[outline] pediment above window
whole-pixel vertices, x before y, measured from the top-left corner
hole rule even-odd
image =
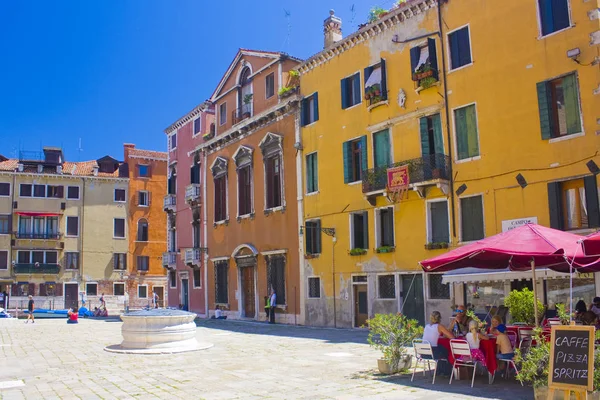
[[[233,158],[238,168],[241,167],[251,164],[252,161],[253,149],[247,146],[240,146],[235,153],[234,152]]]
[[[217,157],[213,163],[211,167],[211,170],[214,177],[217,177],[223,175],[227,173],[227,167],[228,163],[227,159],[226,159],[222,157]]]
[[[283,140],[283,136],[273,133],[269,132],[261,141],[259,145],[264,156],[268,156],[283,151],[282,144]]]

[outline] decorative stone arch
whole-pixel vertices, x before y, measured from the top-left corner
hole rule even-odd
[[[246,60],[242,59],[239,64],[240,66],[237,72],[236,77],[236,81],[235,79],[236,84],[241,86],[241,84],[242,74],[247,67],[249,70],[249,75],[250,77],[253,73],[253,69],[251,64]]]
[[[137,232],[136,237],[137,241],[142,242],[147,242],[149,239],[149,223],[147,219],[143,217],[137,221]]]
[[[260,141],[259,146],[260,147],[264,157],[270,156],[278,152],[283,153],[283,146],[282,148],[283,141],[283,136],[274,133],[268,132],[262,140]]]
[[[285,191],[284,168],[283,145],[283,136],[269,131],[259,143],[263,156],[264,178],[265,186],[264,195],[265,213],[267,214],[274,210],[280,209],[285,210]],[[279,185],[279,204],[274,199],[276,191],[273,187],[273,174],[275,174],[276,164],[280,170],[278,171],[279,177],[278,183]]]
[[[210,168],[213,175],[213,177],[219,177],[223,175],[227,174],[228,160],[225,158],[218,156],[213,162]]]
[[[253,149],[247,146],[241,145],[236,151],[232,157],[238,169],[246,166],[252,164]]]
[[[254,245],[248,243],[244,243],[237,246],[233,251],[231,256],[232,258],[249,257],[257,257],[259,253],[255,246],[252,246]]]

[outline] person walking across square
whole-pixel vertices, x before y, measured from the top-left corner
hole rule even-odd
[[[269,312],[270,317],[269,321],[270,325],[275,323],[275,318],[276,298],[276,293],[274,289],[272,287],[271,291],[270,302],[269,304],[270,308],[270,314]]]
[[[34,314],[34,301],[32,295],[29,295],[28,308],[28,316],[26,321],[24,322],[27,323],[28,323],[31,318],[33,324],[34,323],[35,323],[34,317],[33,312]]]

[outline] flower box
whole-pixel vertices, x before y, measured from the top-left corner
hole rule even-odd
[[[446,249],[450,246],[448,245],[450,244],[442,242],[440,243],[431,243],[425,244],[425,249],[428,250],[442,249]]]
[[[395,251],[395,247],[389,246],[383,246],[376,249],[376,253],[390,253]]]
[[[319,254],[311,254],[307,253],[304,255],[305,259],[311,259],[318,258]]]
[[[425,78],[430,77],[432,77],[434,73],[433,69],[430,69],[423,72],[413,73],[412,76],[412,80],[414,81],[418,81]]]
[[[210,132],[212,133],[207,133],[202,136],[203,138],[203,140],[207,141],[213,138],[214,137],[214,133]]]
[[[349,251],[349,255],[351,256],[355,256],[364,255],[367,253],[367,250],[365,249],[354,248]]]

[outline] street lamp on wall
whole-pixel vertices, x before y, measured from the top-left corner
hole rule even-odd
[[[591,160],[586,163],[586,165],[587,167],[592,174],[597,175],[599,172],[600,174],[600,169],[596,163],[592,160]]]

